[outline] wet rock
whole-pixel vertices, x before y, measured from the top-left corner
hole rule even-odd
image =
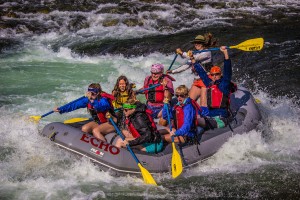
[[[68,29],[72,31],[76,31],[82,29],[88,28],[89,27],[89,23],[88,25],[87,20],[85,16],[79,15],[74,15],[69,17],[72,19],[70,20],[68,25]]]
[[[23,19],[18,19],[13,18],[9,19],[6,19],[1,22],[0,21],[0,26],[7,28],[17,29],[15,30],[19,33],[24,33],[28,31],[31,31],[38,34],[45,33],[48,31],[49,27],[42,23],[36,20],[32,20],[30,21]]]
[[[7,38],[1,38],[0,36],[0,53],[4,52],[6,50],[10,49],[14,47],[18,47],[21,43],[21,42],[15,39]]]
[[[5,16],[11,18],[19,18],[19,17],[15,12],[11,11],[8,12],[8,13],[3,16]]]
[[[129,19],[122,20],[124,21],[122,22],[128,26],[132,27],[133,26],[141,26],[144,24],[142,22],[137,19],[133,18],[129,18]]]
[[[108,19],[106,20],[101,24],[105,27],[115,26],[119,23],[119,19]]]

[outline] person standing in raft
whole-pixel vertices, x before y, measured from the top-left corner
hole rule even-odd
[[[60,107],[60,109],[56,108],[54,110],[55,112],[59,112],[60,114],[73,111],[82,108],[87,108],[91,115],[94,121],[92,121],[84,125],[81,130],[86,133],[92,133],[96,138],[100,140],[105,141],[104,135],[114,131],[114,127],[108,123],[105,116],[107,112],[114,112],[114,110],[111,101],[114,99],[113,96],[103,92],[99,83],[90,84],[86,93],[86,97],[81,100],[77,101],[72,104]]]
[[[175,136],[174,141],[174,142],[179,143],[186,143],[191,141],[195,138],[196,130],[197,115],[196,110],[194,103],[196,103],[195,101],[188,97],[188,89],[185,85],[181,85],[175,89],[175,96],[177,97],[178,101],[178,103],[171,108],[170,109],[168,104],[168,108],[167,110],[165,106],[162,111],[163,119],[168,120],[168,113],[169,111],[169,116],[175,127],[171,130],[167,127],[168,134],[163,135],[163,139],[169,143],[173,142],[172,141],[171,136]],[[168,99],[166,99],[166,104],[168,101]]]
[[[193,55],[192,51],[184,52],[179,48],[177,50],[176,48],[176,53],[180,55],[184,58],[188,58],[189,60],[187,63],[173,70],[171,70],[167,71],[167,74],[174,74],[182,72],[190,68],[191,68],[192,72],[194,76],[194,81],[190,89],[189,96],[191,98],[196,101],[200,98],[200,105],[203,106],[207,106],[206,101],[206,91],[205,86],[201,79],[200,79],[193,66],[193,65],[190,60],[192,55],[196,62],[199,62],[204,69],[208,72],[213,65],[212,64],[212,56],[211,51],[209,51],[197,53]],[[217,40],[215,39],[211,33],[207,33],[203,35],[199,35],[190,43],[193,43],[196,51],[197,49],[198,51],[207,49],[213,47],[217,44]]]
[[[123,104],[124,113],[126,117],[126,129],[121,130],[125,137],[124,142],[120,137],[117,141],[115,146],[120,148],[121,147],[126,147],[127,143],[131,147],[133,147],[149,153],[156,153],[161,151],[163,147],[163,144],[160,133],[158,131],[154,121],[150,115],[151,111],[148,110],[146,105],[140,102],[133,99],[129,99],[126,103]]]
[[[164,98],[166,98],[171,99],[174,93],[174,89],[172,81],[176,80],[172,77],[168,75],[163,74],[164,70],[164,66],[161,64],[153,64],[151,67],[151,75],[146,77],[144,81],[144,86],[142,89],[148,88],[155,84],[162,84],[159,86],[151,89],[144,92],[146,97],[147,103],[147,107],[152,111],[152,115],[151,116],[155,119],[160,118],[161,116],[161,111],[163,107],[164,103]]]
[[[225,127],[228,123],[228,118],[230,115],[229,111],[230,101],[230,94],[236,90],[236,86],[231,82],[232,74],[232,67],[231,63],[226,46],[221,46],[220,50],[224,55],[224,69],[222,75],[221,68],[217,66],[213,66],[210,71],[210,76],[208,76],[206,72],[200,64],[196,62],[196,61],[192,56],[192,62],[194,65],[196,71],[199,75],[207,88],[207,99],[208,111],[207,117],[204,118],[200,117],[199,121],[199,125],[203,127],[210,128],[220,128]],[[204,107],[201,108],[204,109]]]

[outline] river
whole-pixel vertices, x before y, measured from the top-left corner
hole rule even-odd
[[[299,105],[300,89],[300,3],[296,0],[258,0],[250,1],[226,0],[221,2],[210,0],[183,1],[169,0],[118,1],[76,0],[56,1],[52,0],[34,1],[0,1],[0,131],[0,199],[129,199],[194,199],[198,198],[267,199],[299,199],[300,195],[300,109]],[[249,39],[263,37],[265,41],[263,50],[256,52],[247,52],[239,50],[229,50],[233,65],[233,80],[250,89],[255,98],[260,100],[259,108],[263,117],[257,129],[241,135],[234,136],[213,156],[187,172],[174,181],[168,173],[154,177],[159,187],[146,186],[141,179],[129,176],[121,177],[113,177],[107,172],[102,171],[85,158],[80,158],[55,146],[39,134],[45,125],[54,121],[62,121],[74,117],[88,117],[87,113],[84,109],[61,115],[55,113],[44,118],[37,125],[28,121],[28,116],[45,114],[56,106],[63,105],[83,95],[88,85],[93,82],[100,82],[105,91],[110,92],[118,76],[124,74],[139,87],[149,73],[149,66],[154,63],[163,63],[166,70],[175,56],[175,49],[179,47],[186,51],[192,48],[190,42],[196,35],[211,32],[218,40],[219,45],[233,46]],[[192,79],[189,71],[173,76],[176,78],[175,87],[181,84],[191,85]],[[221,64],[220,52],[214,52],[214,64]],[[175,68],[186,61],[179,57],[174,64]]]

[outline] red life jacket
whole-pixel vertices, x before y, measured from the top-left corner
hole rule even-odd
[[[140,137],[140,134],[139,133],[133,125],[131,121],[129,121],[131,120],[127,118],[125,122],[128,127],[129,130],[132,134],[134,138],[136,138]],[[148,109],[146,109],[146,114],[148,118],[151,123],[151,126],[153,131],[157,131],[157,128],[155,123],[152,117],[151,118],[152,111]]]
[[[183,109],[185,105],[188,105],[186,104],[182,105],[184,106],[176,105],[174,106],[175,114],[175,121],[176,129],[177,129],[181,128],[184,123],[184,113]],[[189,99],[191,100],[192,107],[193,106],[196,111],[196,113],[194,119],[195,120],[194,123],[196,127],[198,123],[197,118],[197,110],[198,110],[201,108],[196,105],[198,105],[193,99]]]
[[[103,123],[107,122],[107,118],[105,116],[108,111],[112,111],[111,110],[107,110],[103,112],[97,112],[94,108],[90,103],[90,101],[87,105],[88,110],[90,113],[93,119],[98,122]],[[101,98],[105,98],[109,101],[111,108],[113,108],[112,104],[112,100],[114,100],[114,97],[111,95],[107,93],[103,92],[100,95]],[[96,100],[99,101],[100,101],[100,97],[99,99]]]
[[[113,95],[107,93],[102,91],[100,95],[102,97],[107,98],[112,108],[113,108],[112,100],[113,101],[115,99]]]
[[[177,105],[174,107],[175,113],[175,123],[176,129],[178,129],[183,125],[184,121],[184,115],[183,106]]]
[[[224,95],[220,89],[219,90],[218,84],[213,83],[208,87],[207,96],[207,103],[209,108],[228,108],[230,104],[230,95],[237,90],[237,87],[235,83],[231,82],[230,85],[230,94],[228,95]]]
[[[145,92],[146,97],[147,101],[151,102],[152,103],[163,103],[164,97],[164,89],[163,85],[161,85],[159,86],[146,91]],[[176,80],[172,77],[168,75],[164,75],[164,73],[158,80],[154,81],[153,80],[151,77],[152,76],[149,76],[146,82],[146,85],[144,85],[144,88],[147,88],[152,86],[152,85],[160,83],[165,77],[169,78],[171,81],[175,81]]]

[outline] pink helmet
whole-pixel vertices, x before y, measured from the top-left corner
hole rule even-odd
[[[160,73],[164,71],[164,66],[162,64],[156,63],[158,64],[153,64],[151,67],[151,73]]]

